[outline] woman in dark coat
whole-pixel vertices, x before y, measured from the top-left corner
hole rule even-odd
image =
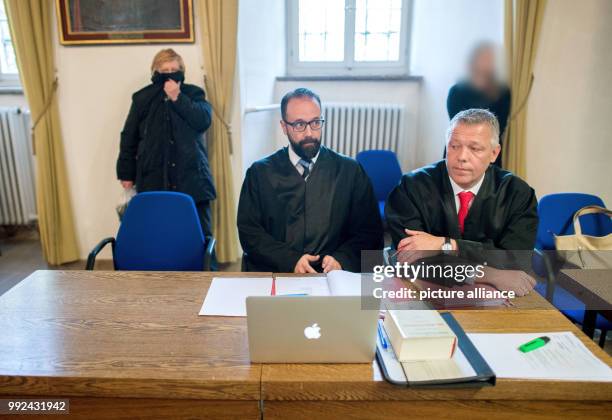
[[[133,94],[131,107],[121,134],[120,152],[117,162],[117,176],[124,188],[135,187],[138,192],[163,190],[183,192],[191,196],[195,201],[204,235],[212,235],[210,207],[210,201],[215,199],[216,194],[205,148],[203,142],[203,135],[211,123],[211,106],[205,99],[205,92],[197,86],[183,83],[185,67],[181,56],[171,49],[165,49],[157,53],[151,66],[152,76],[152,83]]]

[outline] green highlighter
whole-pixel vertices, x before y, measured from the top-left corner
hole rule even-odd
[[[547,344],[550,340],[550,338],[546,336],[543,336],[530,341],[522,345],[518,348],[521,352],[526,353],[537,349]]]

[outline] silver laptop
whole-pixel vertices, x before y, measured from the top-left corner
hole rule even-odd
[[[375,351],[379,310],[375,309],[362,309],[362,297],[358,296],[252,296],[246,298],[248,334],[251,363],[368,363],[373,361]],[[378,301],[372,298],[363,308],[377,308]]]

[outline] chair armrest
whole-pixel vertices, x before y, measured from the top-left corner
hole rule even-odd
[[[113,263],[114,266],[115,254],[115,237],[108,237],[99,242],[93,249],[89,254],[87,259],[86,270],[94,270],[97,255],[99,254],[106,245],[110,243],[112,247]]]
[[[211,271],[211,264],[214,253],[216,243],[216,239],[212,236],[205,237],[206,243],[206,247],[204,255],[203,267],[203,271]]]
[[[543,261],[544,265],[546,282],[547,282],[546,291],[546,299],[551,303],[553,302],[553,298],[555,285],[555,275],[553,267],[549,257],[546,253],[538,249],[534,249],[534,258],[539,258]]]

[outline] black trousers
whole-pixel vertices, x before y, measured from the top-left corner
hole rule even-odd
[[[196,203],[196,207],[200,221],[202,231],[205,237],[212,236],[212,218],[211,214],[210,201],[203,201]],[[211,263],[211,271],[217,271],[218,267],[216,258],[216,254],[217,253],[213,252]]]

